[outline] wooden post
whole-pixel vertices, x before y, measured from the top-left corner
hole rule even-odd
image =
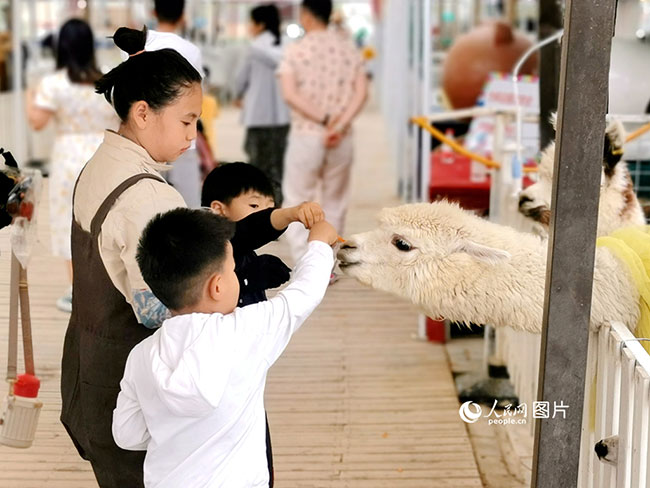
[[[17,374],[17,350],[19,301],[19,284],[20,264],[13,252],[11,258],[10,284],[9,297],[10,295],[9,315],[9,328],[8,351],[8,358],[7,381],[15,381]]]
[[[21,327],[23,338],[23,346],[25,366],[25,373],[35,375],[33,347],[31,320],[30,306],[27,279],[27,270],[20,265],[19,276],[19,285],[18,283],[21,318]]]
[[[540,365],[538,400],[548,407],[549,418],[540,418],[536,425],[532,480],[532,488],[576,487],[578,478],[581,430],[593,279],[601,165],[592,163],[602,159],[607,103],[611,40],[614,32],[615,0],[567,0],[560,68],[560,90],[551,215]],[[565,418],[556,412],[556,405],[568,406]]]

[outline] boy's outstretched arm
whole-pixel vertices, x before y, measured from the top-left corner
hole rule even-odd
[[[276,229],[271,222],[271,216],[275,209],[265,209],[251,214],[241,220],[236,222],[235,234],[231,240],[233,250],[236,255],[244,254],[255,250],[279,238],[286,228]]]
[[[331,245],[336,242],[337,236],[336,230],[325,220],[313,226],[310,233],[308,250],[294,267],[294,278],[277,296],[270,300],[236,310],[232,317],[241,324],[241,331],[255,343],[255,349],[264,353],[263,359],[270,365],[274,363],[286,347],[292,335],[305,321],[321,301],[325,294],[334,262],[334,257]]]
[[[294,207],[275,209],[271,215],[271,223],[274,228],[280,230],[284,230],[290,223],[297,222],[301,222],[308,230],[315,224],[325,219],[324,213],[320,205],[315,202],[305,202]]]
[[[116,407],[113,412],[113,416],[112,431],[115,442],[120,448],[128,450],[146,450],[150,439],[150,435],[146,425],[144,417],[134,389],[127,377],[130,371],[129,365],[132,361],[132,357],[129,356],[125,370],[125,377],[121,380],[120,385],[121,390],[118,396]]]
[[[267,209],[253,213],[236,223],[235,234],[231,240],[231,244],[236,255],[244,254],[257,249],[279,238],[291,222],[301,222],[307,228],[324,219],[324,213],[319,205],[314,202],[307,202],[295,207],[275,209]]]

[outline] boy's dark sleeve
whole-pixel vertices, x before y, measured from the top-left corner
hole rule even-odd
[[[289,280],[291,270],[281,259],[276,256],[267,254],[258,255],[247,265],[245,270],[249,281],[253,286],[263,290],[277,288]]]
[[[280,237],[286,229],[276,230],[271,224],[271,214],[274,209],[272,208],[253,213],[236,223],[235,234],[231,240],[234,252],[237,255],[245,254],[255,250]]]

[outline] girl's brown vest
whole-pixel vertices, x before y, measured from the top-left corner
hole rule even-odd
[[[92,221],[90,232],[84,231],[73,216],[71,240],[73,271],[72,313],[65,338],[62,362],[61,384],[62,404],[61,420],[82,457],[90,461],[100,488],[137,488],[143,486],[143,464],[145,451],[124,451],[114,443],[111,428],[113,411],[128,354],[135,345],[155,331],[139,324],[131,306],[112,282],[101,259],[98,240],[104,220],[117,199],[127,189],[142,179],[155,179],[167,184],[161,178],[151,174],[138,174],[121,183],[102,203]]]

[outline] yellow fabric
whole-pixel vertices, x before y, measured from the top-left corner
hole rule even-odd
[[[203,98],[201,120],[203,124],[205,135],[214,155],[216,155],[216,137],[214,127],[214,119],[218,116],[219,108],[217,100],[214,96],[204,93]]]
[[[650,338],[650,226],[623,228],[613,232],[609,235],[597,238],[597,246],[607,248],[619,259],[624,262],[631,274],[640,294],[639,306],[640,310],[639,320],[633,335],[640,338]],[[595,432],[596,404],[596,375],[593,376],[591,386],[591,392],[589,400],[589,427],[591,432]],[[639,342],[649,354],[650,352],[650,343],[646,341]]]
[[[650,338],[650,225],[640,227],[629,227],[617,230],[607,236],[598,238],[597,246],[608,248],[615,256],[626,264],[640,293],[640,317],[633,335],[640,338]],[[650,342],[642,340],[641,344],[650,354]]]

